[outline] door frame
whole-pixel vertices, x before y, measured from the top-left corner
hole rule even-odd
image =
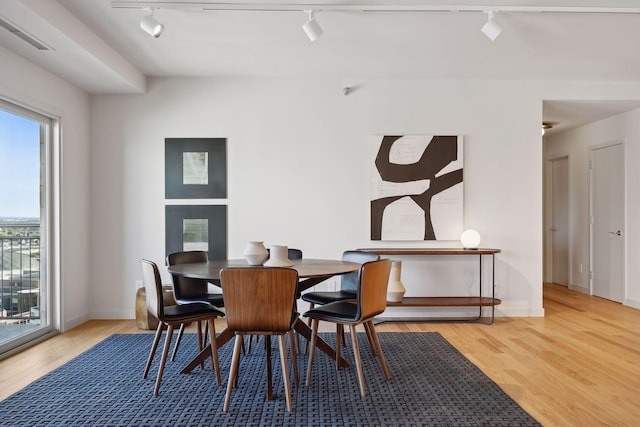
[[[46,280],[46,286],[40,291],[46,293],[48,307],[45,314],[48,320],[48,325],[26,334],[12,341],[1,345],[0,360],[11,356],[63,330],[62,314],[61,281],[61,231],[62,141],[62,117],[48,112],[44,109],[33,106],[5,96],[0,95],[0,107],[4,110],[48,125],[44,134],[41,126],[41,142],[44,137],[44,145],[41,149],[41,175],[40,182],[44,187],[40,194],[41,199],[41,249],[45,251],[45,257],[41,259],[41,280]]]
[[[593,295],[593,240],[593,167],[592,169],[593,151],[617,145],[622,145],[623,151],[623,165],[624,169],[623,176],[623,199],[622,203],[623,217],[623,226],[626,233],[627,227],[627,186],[627,158],[626,154],[627,146],[625,139],[619,139],[599,144],[589,146],[589,215],[589,291],[589,295]],[[623,278],[621,303],[625,305],[627,289],[627,264],[626,260],[627,250],[626,234],[623,237],[622,276]]]

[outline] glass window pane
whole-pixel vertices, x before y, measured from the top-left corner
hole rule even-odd
[[[40,202],[47,199],[40,193],[46,191],[47,162],[46,151],[51,120],[16,106],[0,102],[0,353],[20,344],[35,332],[50,330],[47,289],[49,285],[41,269],[41,263],[46,257],[44,242],[45,207]]]

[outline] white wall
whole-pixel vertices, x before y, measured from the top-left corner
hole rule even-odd
[[[462,134],[465,139],[465,226],[478,229],[483,237],[482,246],[503,249],[496,262],[497,296],[503,299],[497,315],[542,315],[542,148],[539,131],[543,99],[640,99],[640,83],[409,80],[181,79],[152,79],[146,95],[99,95],[89,99],[85,93],[4,49],[0,49],[0,95],[63,119],[62,226],[61,272],[63,291],[63,329],[93,318],[134,318],[135,281],[140,279],[138,260],[144,256],[162,264],[164,256],[164,137],[228,137],[229,217],[228,221],[229,257],[239,257],[248,239],[303,248],[306,257],[339,257],[344,249],[382,245],[369,239],[367,136],[374,134]],[[456,293],[470,290],[477,279],[474,266],[449,259],[413,259],[405,260],[403,276],[408,295]],[[627,167],[627,236],[637,236],[638,192],[637,168]],[[633,119],[625,121],[628,162],[635,164],[640,155],[630,136],[639,134]],[[627,262],[628,283],[637,282],[639,266]],[[627,256],[638,256],[637,239],[628,238]],[[627,288],[627,299],[633,304],[640,299],[638,288]],[[406,244],[410,246],[457,246],[457,242]],[[342,94],[344,85],[357,88],[349,97]],[[400,246],[400,242],[383,242],[387,246]]]
[[[570,227],[569,246],[571,262],[570,271],[571,288],[589,293],[589,228],[589,157],[591,148],[616,141],[623,141],[625,148],[625,175],[626,213],[625,239],[626,247],[624,304],[640,308],[640,266],[636,261],[640,256],[640,220],[640,179],[640,113],[638,109],[549,137],[545,141],[545,159],[552,159],[562,155],[569,155],[569,186],[570,200],[569,217]],[[577,270],[580,262],[585,266],[582,274]]]
[[[542,147],[540,139],[541,101],[536,92],[520,82],[474,81],[231,79],[151,79],[147,95],[108,95],[92,97],[92,264],[91,317],[111,318],[134,317],[135,281],[140,279],[138,259],[145,257],[164,265],[164,137],[228,137],[228,256],[240,257],[247,240],[262,240],[269,244],[283,244],[303,249],[305,257],[340,257],[343,250],[367,246],[400,246],[400,242],[370,242],[369,230],[367,137],[373,134],[462,134],[465,139],[465,224],[483,234],[482,246],[501,248],[503,252],[497,256],[496,279],[499,297],[503,299],[499,314],[542,316]],[[408,295],[468,292],[476,266],[449,260],[409,260],[405,266]],[[431,276],[430,265],[451,265],[443,278]],[[459,242],[438,242],[430,246],[459,246]],[[343,86],[357,87],[351,95],[343,96]],[[430,243],[413,243],[406,246],[424,246]]]
[[[84,322],[89,318],[89,298],[91,277],[89,267],[90,260],[89,243],[90,230],[89,203],[90,176],[89,171],[89,98],[87,94],[66,82],[5,49],[0,47],[0,97],[7,100],[56,118],[60,118],[62,123],[61,221],[61,230],[60,277],[62,297],[62,308],[60,329],[64,330]]]

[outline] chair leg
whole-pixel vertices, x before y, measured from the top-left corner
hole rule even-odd
[[[309,347],[310,344],[308,339],[307,342],[305,344],[305,349],[304,353],[305,357],[308,353]],[[315,304],[314,303],[310,303],[309,302],[310,306],[309,310],[312,310],[315,306]],[[313,326],[312,325],[312,319],[310,318],[309,317],[308,322],[309,327]]]
[[[215,319],[212,318],[208,320],[207,325],[209,333],[211,345],[211,359],[212,369],[214,369],[216,376],[217,385],[221,385],[221,381],[219,361],[218,356],[218,347],[216,339],[215,324]]]
[[[288,412],[292,412],[291,391],[291,387],[289,379],[288,365],[286,343],[285,339],[285,335],[279,335],[279,342],[280,354],[282,373],[285,391],[287,408]],[[295,344],[292,340],[292,349]]]
[[[241,349],[243,337],[242,335],[236,335],[234,348],[231,365],[228,381],[224,404],[223,409],[224,412],[228,412],[232,390],[237,376]]]
[[[271,336],[265,335],[264,339],[265,343],[266,360],[265,360],[267,371],[267,400],[273,400],[272,372],[271,353],[272,353],[271,348]]]
[[[350,328],[354,358],[356,365],[361,394],[363,397],[366,396],[366,393],[364,380],[363,369],[360,357],[358,341],[356,329],[356,325],[350,325]]]
[[[344,339],[344,329],[343,325],[339,324],[336,324],[336,330],[337,328],[336,335],[336,370],[340,370],[340,365],[341,349],[342,343]]]
[[[197,321],[197,327],[198,343],[199,353],[204,348],[203,345],[203,339],[202,326],[201,321]],[[205,370],[204,369],[204,362],[201,362],[200,365],[201,369]]]
[[[159,322],[151,349],[148,358],[146,366],[143,375],[143,379],[146,379],[152,363],[163,330],[165,326],[162,322]]]
[[[390,380],[391,378],[388,368],[386,364],[376,331],[375,332],[375,327],[373,323],[373,320],[369,320],[365,325],[369,323],[369,327],[371,331],[371,336],[373,343],[375,347],[375,353],[378,357],[380,361],[383,371],[387,380]]]
[[[377,356],[376,352],[376,348],[374,344],[373,337],[372,335],[375,334],[375,331],[372,331],[371,328],[373,324],[374,323],[369,324],[369,322],[365,322],[364,325],[365,330],[369,344],[370,348],[372,352],[373,356]]]
[[[154,391],[154,395],[156,396],[159,394],[159,390],[167,358],[171,342],[172,337],[174,330],[174,325],[169,325],[169,327],[166,335],[165,340],[162,357],[159,368]]]
[[[296,333],[292,330],[289,331],[289,336],[291,344],[292,360],[292,368],[294,376],[294,382],[296,386],[299,386],[299,375],[297,361],[297,345],[295,341],[299,334]]]
[[[203,332],[202,348],[205,348],[207,344],[207,339],[209,332],[209,325],[207,321],[205,324],[204,334]]]
[[[341,337],[342,335],[342,342],[345,343],[346,343],[346,339],[345,335],[344,328],[342,328]]]
[[[317,339],[317,334],[319,319],[312,319],[312,331],[311,336],[309,357],[308,364],[306,382],[306,386],[309,386],[311,381],[313,363],[315,354],[316,343]]]
[[[173,362],[175,359],[179,345],[180,345],[186,324],[182,323],[179,330],[178,334],[170,360]]]
[[[300,334],[296,334],[298,333],[294,334],[295,343],[296,347],[296,352],[299,353],[300,353],[301,345]]]
[[[250,335],[248,337],[248,343],[247,354],[250,354],[252,349],[252,345],[253,337],[254,336]]]

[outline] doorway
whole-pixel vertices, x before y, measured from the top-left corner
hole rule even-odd
[[[50,332],[52,328],[52,292],[49,267],[51,258],[50,243],[51,182],[50,175],[53,120],[34,111],[0,100],[0,355]]]
[[[568,286],[570,281],[569,274],[569,217],[568,213],[569,207],[569,158],[566,156],[551,160],[551,259],[551,278],[553,283]]]
[[[624,240],[625,184],[624,145],[621,141],[613,144],[592,148],[590,153],[591,235],[591,294],[617,302],[622,302],[624,291],[624,261],[625,257]]]

